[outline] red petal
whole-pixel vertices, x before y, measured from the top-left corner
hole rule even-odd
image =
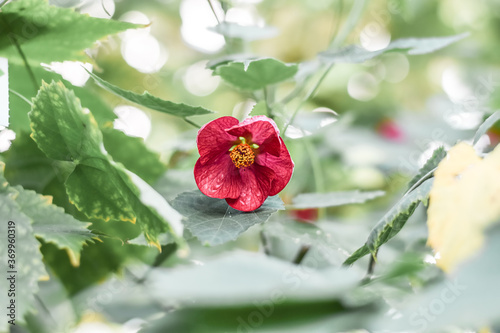
[[[224,152],[227,152],[238,138],[230,134],[225,130],[238,124],[238,120],[234,117],[226,116],[214,120],[206,124],[198,131],[197,140],[197,144],[200,157],[200,162],[203,164],[207,163],[209,160],[215,158]]]
[[[226,202],[232,207],[241,211],[252,211],[260,207],[268,197],[272,181],[275,176],[273,171],[266,167],[255,164],[247,168],[241,168],[240,171],[242,185],[240,197],[233,199],[226,198]]]
[[[230,134],[236,137],[244,137],[250,139],[254,143],[259,144],[261,152],[267,152],[278,157],[280,152],[279,130],[273,120],[265,116],[253,116],[255,117],[248,118],[242,122],[226,130]]]
[[[294,167],[294,164],[286,147],[286,146],[281,138],[279,138],[281,145],[281,151],[278,157],[267,153],[262,153],[257,156],[256,161],[257,164],[265,166],[273,170],[276,176],[273,181],[268,195],[272,196],[278,194],[288,183],[292,175]]]
[[[223,153],[204,164],[201,163],[201,157],[196,163],[194,169],[194,174],[196,183],[201,192],[210,197],[223,199],[224,198],[239,198],[241,191],[241,186],[242,180],[237,168],[234,165],[228,153]]]

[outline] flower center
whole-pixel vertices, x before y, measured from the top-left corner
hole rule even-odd
[[[234,164],[237,168],[248,167],[254,163],[255,158],[255,154],[252,148],[248,143],[242,142],[231,149],[230,156]]]

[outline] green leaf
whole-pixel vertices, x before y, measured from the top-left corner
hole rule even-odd
[[[414,190],[403,197],[387,212],[375,226],[370,233],[366,242],[363,246],[354,252],[344,263],[344,265],[350,265],[365,255],[369,253],[375,254],[379,247],[395,236],[402,229],[409,218],[414,212],[420,202],[425,202],[428,198],[429,193],[433,183],[432,179],[426,181]]]
[[[283,203],[278,196],[269,197],[260,208],[252,212],[242,212],[234,209],[229,206],[224,199],[216,199],[208,197],[198,190],[182,193],[175,198],[171,205],[185,217],[184,224],[186,228],[204,244],[212,246],[222,244],[235,239],[241,234],[253,225],[263,223],[268,220],[271,215],[277,211],[284,209]]]
[[[251,60],[240,62],[234,62],[216,67],[214,74],[221,76],[225,81],[242,90],[255,90],[262,89],[269,85],[281,82],[291,78],[297,73],[298,66],[294,64],[293,65],[287,64],[272,58],[263,58],[265,59]]]
[[[123,164],[128,169],[150,184],[154,184],[166,170],[166,166],[161,162],[159,154],[151,151],[147,148],[142,138],[134,137],[130,137],[121,131],[108,127],[102,129],[104,146],[105,146],[107,152],[112,156],[114,160]]]
[[[49,278],[42,261],[42,256],[39,250],[40,244],[36,239],[31,224],[31,219],[23,211],[17,201],[19,193],[9,185],[3,176],[4,163],[0,163],[0,215],[2,218],[0,222],[0,234],[2,238],[0,249],[0,258],[2,258],[2,269],[3,275],[0,281],[0,288],[3,292],[2,301],[5,307],[10,306],[10,299],[15,299],[15,323],[22,322],[24,314],[32,308],[32,305],[35,301],[34,295],[38,292],[38,281]],[[5,317],[10,312],[4,308],[5,313],[0,325],[0,331],[7,331],[9,317]],[[7,278],[11,275],[15,275],[14,288],[15,297],[7,298],[7,293],[11,288],[11,283]]]
[[[243,26],[236,23],[230,22],[222,22],[213,27],[211,27],[208,29],[229,38],[238,38],[247,41],[251,41],[267,39],[275,37],[278,35],[278,31],[275,27],[265,26],[264,27],[258,26]]]
[[[52,198],[42,196],[33,191],[25,190],[19,186],[13,188],[20,193],[16,201],[26,215],[30,217],[33,221],[32,225],[34,234],[42,239],[46,242],[54,243],[58,248],[66,250],[73,266],[78,266],[80,262],[80,253],[84,245],[95,237],[87,228],[92,223],[85,223],[75,219],[73,216],[65,213],[63,209],[51,203]]]
[[[135,93],[127,90],[122,89],[102,79],[96,75],[88,71],[87,71],[96,82],[99,85],[106,90],[114,94],[127,100],[142,106],[158,111],[180,117],[187,117],[191,116],[209,114],[214,112],[201,107],[195,107],[180,103],[175,103],[161,99],[152,95],[146,91],[141,95]]]
[[[168,233],[173,240],[181,241],[180,236],[182,232],[181,216],[169,206],[166,200],[135,174],[123,169],[121,165],[115,164],[103,149],[102,134],[90,113],[85,113],[76,97],[60,83],[43,84],[35,100],[30,116],[33,131],[32,136],[40,149],[48,156],[55,159],[74,161],[75,166],[65,183],[69,200],[89,218],[96,218],[104,221],[117,220],[137,222],[149,243],[159,247],[157,236],[162,233]]]
[[[154,296],[159,302],[167,307],[173,304],[188,306],[196,305],[203,306],[229,305],[234,306],[249,304],[259,300],[270,299],[270,290],[280,290],[282,299],[301,301],[331,300],[344,293],[347,289],[355,287],[361,272],[339,268],[331,268],[324,270],[315,270],[311,268],[303,267],[258,253],[235,251],[205,262],[202,266],[195,265],[181,269],[177,268],[166,269],[161,267],[153,270],[145,282],[149,289],[154,292]]]
[[[314,193],[300,194],[293,199],[292,204],[292,208],[298,209],[313,208],[318,208],[338,206],[350,204],[364,203],[365,202],[384,195],[385,191],[378,191],[362,192],[358,190],[353,191],[336,192],[324,193]]]
[[[74,91],[81,101],[83,107],[90,109],[97,122],[101,125],[109,122],[113,122],[117,117],[109,106],[103,101],[101,97],[97,94],[89,87],[79,87],[71,85],[68,81],[62,80],[65,86]],[[17,111],[10,114],[10,123],[9,128],[18,133],[30,131],[30,124],[28,116],[31,106],[19,97],[11,92],[9,98],[11,109]],[[9,85],[11,89],[17,92],[29,100],[36,96],[37,93],[30,82],[30,78],[24,66],[12,63],[8,65],[11,74],[9,77]],[[30,66],[40,85],[43,79],[46,82],[61,80],[61,75],[49,71],[39,66]]]
[[[500,120],[500,111],[496,111],[496,112],[489,116],[479,127],[473,138],[473,144],[475,145],[479,140],[496,122]]]
[[[331,50],[319,53],[319,57],[327,63],[362,63],[387,52],[396,50],[407,51],[407,54],[412,55],[419,55],[433,52],[458,41],[468,36],[470,33],[463,33],[461,34],[442,37],[420,38],[409,38],[399,39],[392,42],[385,48],[377,51],[369,51],[357,45],[351,45],[339,50]]]
[[[410,189],[421,180],[421,179],[438,166],[439,162],[445,158],[447,154],[446,150],[441,146],[434,150],[434,151],[432,155],[420,169],[417,175],[413,177],[411,181],[409,182],[408,189]]]
[[[29,115],[32,131],[32,137],[40,149],[50,158],[63,161],[78,161],[85,158],[103,155],[100,151],[100,144],[102,141],[102,136],[93,117],[90,113],[85,114],[79,100],[74,95],[73,91],[66,89],[64,85],[60,82],[57,83],[53,81],[50,85],[43,82],[41,87],[35,99]]]
[[[21,58],[11,39],[15,39],[22,49],[27,59],[33,64],[48,63],[55,61],[73,60],[90,61],[89,57],[85,55],[84,50],[93,46],[96,41],[108,35],[113,34],[129,29],[141,27],[140,25],[106,19],[94,18],[87,15],[79,14],[72,9],[50,6],[46,0],[20,0],[11,2],[2,8],[0,15],[0,56],[6,57],[10,60],[15,59],[21,64]]]

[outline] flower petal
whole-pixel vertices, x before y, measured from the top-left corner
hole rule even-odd
[[[251,167],[240,169],[241,180],[242,184],[241,193],[239,197],[235,199],[231,199],[227,198],[226,201],[231,207],[241,211],[252,211],[260,207],[268,197],[272,181],[274,179],[275,175],[273,171],[267,167],[254,164]]]
[[[251,139],[252,143],[259,144],[261,152],[267,152],[278,157],[280,152],[279,130],[273,120],[265,116],[253,116],[255,117],[248,118],[242,122],[227,129],[227,133],[236,137],[243,137]]]
[[[278,194],[288,183],[293,173],[294,164],[288,151],[282,139],[279,138],[281,145],[281,151],[278,157],[267,153],[262,153],[258,155],[255,162],[259,165],[265,166],[273,170],[276,176],[273,180],[269,194],[271,196]]]
[[[198,131],[197,140],[197,144],[201,163],[204,164],[209,160],[214,158],[223,152],[227,152],[238,138],[228,133],[226,129],[233,127],[239,123],[237,119],[229,116],[225,116],[214,120],[206,124]]]
[[[196,183],[201,192],[210,197],[223,199],[224,198],[238,198],[241,193],[241,186],[242,180],[238,169],[234,165],[228,153],[223,153],[203,164],[201,162],[202,158],[200,157],[196,163],[194,169],[194,174]]]

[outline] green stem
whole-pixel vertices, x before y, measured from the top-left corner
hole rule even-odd
[[[269,117],[273,119],[274,119],[274,116],[272,112],[272,109],[269,103],[268,88],[267,86],[263,88],[263,97],[266,107],[267,112]]]
[[[215,8],[214,8],[211,0],[207,0],[210,7],[219,25],[221,23],[216,13]]]
[[[29,64],[27,59],[18,42],[15,36],[13,35],[9,35],[9,38],[13,44],[16,48],[23,61],[25,67],[27,71],[32,83],[35,90],[35,94],[37,93],[39,89],[39,84],[38,86],[37,80]]]
[[[289,125],[290,125],[294,122],[296,115],[297,117],[298,112],[309,99],[314,96],[314,94],[318,91],[319,87],[330,71],[333,67],[334,64],[330,64],[322,75],[311,90],[309,92],[303,100],[296,108],[293,113],[289,121],[285,126],[283,130],[283,132],[284,136]]]
[[[16,91],[9,88],[9,92],[10,92],[17,96],[21,99],[27,103],[31,106],[33,106],[33,103],[25,97]]]
[[[310,249],[311,248],[310,245],[302,245],[299,251],[293,261],[294,264],[299,265],[303,260],[305,256],[306,256]]]
[[[320,160],[311,142],[311,138],[306,137],[303,141],[305,148],[307,154],[308,154],[311,164],[314,180],[316,192],[323,193],[325,190],[323,175]],[[318,220],[320,220],[326,216],[326,208],[318,208]]]
[[[187,118],[183,118],[185,122],[186,122],[191,125],[199,129],[200,127],[201,129],[201,126],[195,123]]]
[[[356,0],[352,6],[345,24],[344,24],[339,32],[335,37],[331,43],[329,48],[337,48],[343,44],[346,39],[352,31],[358,22],[364,10],[367,0]]]

